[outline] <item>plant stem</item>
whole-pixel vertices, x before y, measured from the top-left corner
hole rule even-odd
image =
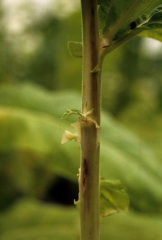
[[[82,112],[85,113],[90,110],[94,109],[90,114],[87,119],[80,119],[81,127],[81,168],[79,186],[80,213],[81,233],[81,240],[99,240],[99,153],[100,149],[99,144],[99,129],[96,125],[100,125],[100,103],[101,81],[101,70],[93,72],[92,71],[97,65],[99,61],[99,37],[97,15],[97,0],[81,0],[82,14],[83,40],[83,78],[82,101]],[[92,120],[87,120],[90,118]]]

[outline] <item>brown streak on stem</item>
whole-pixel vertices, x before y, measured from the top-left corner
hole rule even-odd
[[[83,194],[85,192],[86,188],[86,180],[89,174],[88,163],[86,158],[84,158],[83,169]]]

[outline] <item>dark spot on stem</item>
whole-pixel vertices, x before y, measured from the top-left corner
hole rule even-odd
[[[92,9],[91,12],[92,20],[94,17],[94,9]]]
[[[84,158],[84,173],[87,177],[88,173],[88,167],[87,160],[88,159]]]
[[[132,30],[136,28],[137,26],[137,25],[135,21],[130,24],[130,29]]]
[[[83,167],[83,189],[85,190],[86,179],[88,176],[88,171],[89,173],[88,167],[87,160],[88,159],[84,158]]]

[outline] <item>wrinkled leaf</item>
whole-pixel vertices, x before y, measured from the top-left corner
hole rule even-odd
[[[100,0],[99,3],[98,16],[99,14],[99,24],[102,37],[101,44],[101,49],[106,49],[103,52],[105,55],[121,45],[128,41],[132,38],[138,35],[141,36],[153,37],[160,41],[161,38],[161,31],[158,30],[162,27],[161,20],[161,8],[162,0],[156,1],[157,0],[151,1],[152,0],[147,1],[143,0],[118,1],[117,0],[113,1],[109,0],[105,1]],[[148,28],[150,32],[148,32]],[[106,41],[106,46],[105,44]]]
[[[130,28],[130,24],[138,18],[146,9],[158,1],[154,0],[146,0],[148,1],[142,0],[125,0],[121,1],[115,0],[106,0],[108,1],[103,0],[99,0],[98,2],[99,6],[99,11],[98,9],[99,15],[99,20],[100,26],[102,30],[102,34],[108,34],[108,36],[110,31],[115,36],[119,29],[120,30],[118,34],[119,35],[126,33]]]
[[[162,5],[152,11],[150,15],[149,21],[145,22],[147,23],[142,24],[142,26],[140,28],[144,31],[140,31],[142,32],[138,35],[140,36],[153,38],[157,40],[162,41]]]

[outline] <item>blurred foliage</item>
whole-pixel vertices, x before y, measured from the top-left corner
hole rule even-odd
[[[11,238],[14,240],[47,240],[58,239],[56,240],[64,239],[68,240],[69,239],[75,240],[79,239],[79,219],[77,210],[73,208],[61,207],[57,205],[53,206],[49,205],[43,205],[38,202],[31,200],[27,199],[19,202],[11,209],[5,214],[0,215],[0,234],[1,240],[10,240]],[[123,213],[117,214],[105,219],[101,223],[101,239],[105,240],[109,239],[114,240],[134,240],[138,239],[141,240],[145,239],[149,240],[153,240],[155,239],[160,240],[162,235],[161,222],[161,217],[157,216],[144,216],[130,212],[128,213]]]
[[[13,239],[50,239],[54,238],[61,239],[79,239],[78,218],[76,210],[55,206],[43,205],[33,200],[15,203],[17,205],[11,206],[19,197],[28,197],[34,199],[48,199],[47,193],[50,188],[57,183],[60,177],[77,184],[77,176],[79,165],[79,145],[73,142],[62,145],[60,144],[62,135],[65,129],[71,130],[70,123],[75,122],[77,118],[72,116],[65,120],[59,120],[68,107],[80,110],[81,68],[82,60],[72,58],[69,54],[67,48],[67,41],[81,41],[81,21],[80,12],[76,11],[61,18],[57,18],[57,13],[51,10],[46,11],[41,15],[35,13],[30,3],[23,4],[19,10],[20,16],[27,16],[27,20],[17,21],[21,26],[19,30],[11,31],[11,23],[15,21],[16,17],[9,21],[8,14],[1,2],[0,5],[0,110],[0,210],[5,210],[0,218],[0,232],[2,240]],[[147,215],[137,215],[131,212],[126,214],[117,215],[103,221],[101,228],[102,239],[145,239],[149,240],[158,239],[162,236],[161,227],[161,217],[154,217],[150,214],[162,212],[162,192],[161,188],[162,178],[161,172],[162,162],[161,136],[162,128],[162,77],[162,55],[159,47],[159,54],[150,56],[141,47],[145,45],[145,40],[138,37],[108,55],[105,60],[103,72],[102,102],[103,110],[102,116],[101,159],[101,176],[110,179],[120,179],[125,185],[130,195],[131,208]],[[67,187],[63,185],[63,193]],[[59,194],[55,190],[54,195]]]
[[[45,169],[49,170],[55,174],[62,176],[77,182],[76,174],[78,173],[79,163],[79,145],[73,142],[61,146],[61,138],[65,129],[72,129],[69,124],[77,119],[74,115],[64,120],[60,120],[61,113],[70,106],[73,109],[80,109],[80,104],[81,100],[78,94],[73,91],[62,91],[50,92],[34,85],[24,83],[7,86],[5,85],[0,87],[0,100],[1,104],[0,111],[0,129],[1,133],[0,138],[0,151],[16,151],[22,153],[19,157],[20,162],[27,154],[31,152],[31,156],[29,155],[29,161],[36,162],[37,166],[41,164]],[[145,143],[117,122],[107,113],[102,112],[102,119],[101,148],[101,176],[110,179],[119,179],[127,186],[131,201],[131,206],[139,211],[148,212],[162,212],[161,200],[162,196],[161,185],[162,178],[161,171],[161,165],[153,152]],[[35,196],[39,196],[39,192],[33,181],[33,186],[30,185],[31,177],[26,176],[24,171],[25,180],[28,177],[27,188],[16,187],[24,194],[29,195],[36,187]],[[32,153],[37,156],[31,158]],[[37,175],[38,182],[41,175]],[[20,181],[22,186],[21,176],[19,175]]]

